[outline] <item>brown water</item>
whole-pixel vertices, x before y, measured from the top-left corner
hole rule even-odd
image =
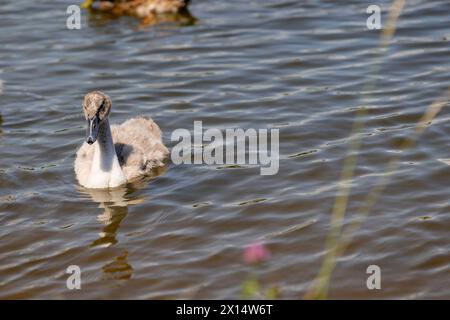
[[[198,21],[192,25],[167,24],[141,29],[132,18],[107,19],[83,12],[82,30],[67,30],[65,24],[67,1],[46,1],[4,0],[0,6],[0,79],[4,82],[0,105],[0,298],[240,298],[242,285],[253,269],[242,261],[243,246],[263,238],[271,254],[270,260],[256,270],[264,287],[278,286],[282,298],[302,298],[322,264],[331,211],[356,109],[361,103],[362,91],[366,82],[377,76],[376,88],[369,91],[370,103],[347,215],[349,221],[392,157],[399,155],[398,147],[403,138],[409,137],[425,109],[450,85],[450,1],[408,0],[379,76],[371,74],[379,32],[366,29],[366,10],[372,1],[290,1],[286,0],[246,1],[192,0],[191,11]],[[402,154],[399,170],[337,264],[330,285],[329,298],[450,298],[450,167],[439,159],[449,159],[449,111],[445,108],[412,149]],[[205,128],[280,128],[280,172],[275,176],[261,176],[256,166],[229,167],[169,164],[155,179],[111,192],[91,192],[78,187],[73,170],[75,152],[84,139],[84,122],[81,110],[82,95],[93,89],[105,90],[113,99],[112,123],[141,114],[152,116],[162,128],[165,141],[171,148],[170,133],[177,128],[193,129],[193,120],[202,120]],[[381,267],[382,289],[374,292],[366,289],[366,268],[373,263]],[[75,264],[82,269],[82,290],[67,290],[65,268]],[[388,1],[381,1],[384,23],[387,18]]]

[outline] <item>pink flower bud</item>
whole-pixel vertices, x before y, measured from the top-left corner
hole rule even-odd
[[[244,249],[244,253],[243,257],[245,262],[251,264],[255,264],[263,262],[269,258],[270,254],[267,248],[261,243],[257,242],[249,245]]]

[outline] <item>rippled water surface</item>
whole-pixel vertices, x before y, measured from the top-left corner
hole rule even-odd
[[[286,0],[242,1],[192,0],[190,10],[196,23],[172,23],[143,27],[133,18],[111,19],[82,11],[82,30],[66,30],[66,1],[46,1],[4,0],[0,5],[0,76],[3,88],[0,105],[0,298],[17,298],[240,298],[242,285],[253,269],[242,261],[243,246],[262,240],[271,252],[270,260],[256,270],[264,287],[278,286],[281,298],[302,298],[319,270],[325,254],[325,240],[330,227],[330,217],[355,114],[364,92],[370,101],[346,218],[349,222],[392,158],[401,154],[400,168],[338,262],[330,284],[329,298],[450,298],[450,167],[443,159],[450,159],[448,109],[444,108],[411,150],[400,153],[401,140],[410,136],[426,108],[448,88],[450,77],[450,1],[407,0],[396,34],[378,74],[372,73],[379,32],[366,29],[366,9],[374,1],[290,1]],[[113,99],[111,122],[117,123],[140,114],[151,116],[162,128],[167,146],[174,147],[169,137],[175,128],[193,129],[193,120],[202,120],[204,128],[278,128],[280,132],[280,171],[275,176],[261,176],[259,166],[168,165],[153,179],[110,192],[85,190],[77,185],[73,169],[76,149],[82,144],[85,132],[81,104],[84,94],[95,89],[106,91]],[[366,268],[373,263],[382,268],[382,290],[372,292],[366,288]],[[82,267],[82,290],[71,291],[66,288],[66,269],[70,264]],[[387,19],[388,1],[378,1],[383,10],[382,23]],[[376,80],[376,86],[363,92],[370,79]]]

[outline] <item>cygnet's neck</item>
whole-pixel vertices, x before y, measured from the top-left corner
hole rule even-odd
[[[102,120],[99,125],[99,130],[97,140],[93,145],[94,149],[94,154],[91,169],[89,180],[89,188],[109,188],[116,187],[125,183],[126,180],[119,163],[115,149],[108,119]]]

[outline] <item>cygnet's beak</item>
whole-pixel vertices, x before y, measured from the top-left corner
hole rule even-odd
[[[99,129],[99,119],[98,115],[95,115],[92,119],[88,119],[87,122],[86,138],[86,142],[91,145],[92,144],[96,141],[98,135]]]

